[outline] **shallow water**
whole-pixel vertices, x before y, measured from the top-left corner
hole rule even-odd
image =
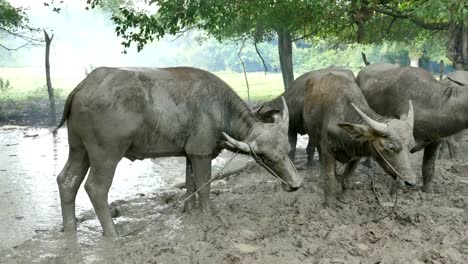
[[[25,127],[0,127],[0,233],[3,237],[0,241],[0,250],[16,245],[32,237],[35,233],[51,229],[59,229],[61,222],[61,215],[58,188],[56,182],[56,177],[60,172],[65,163],[68,156],[68,142],[66,129],[60,129],[55,139],[48,129],[37,129]],[[124,159],[119,163],[109,195],[109,202],[140,194],[162,189],[184,181],[185,167],[185,158],[162,158],[155,160],[131,161]],[[76,204],[78,216],[85,211],[93,208],[82,185],[77,196]],[[212,162],[216,170],[223,162],[221,157]]]

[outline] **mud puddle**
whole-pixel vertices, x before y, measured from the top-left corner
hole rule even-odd
[[[56,177],[60,172],[65,163],[68,156],[68,143],[66,129],[60,129],[55,139],[48,129],[40,129],[25,127],[2,126],[0,130],[0,233],[2,237],[0,241],[0,250],[10,248],[23,242],[37,234],[52,230],[58,230],[61,223],[61,216],[58,189],[56,182]],[[185,158],[162,158],[154,160],[132,161],[124,159],[119,163],[109,195],[109,202],[128,199],[130,197],[141,197],[150,192],[160,191],[185,181]],[[76,198],[77,215],[82,215],[86,212],[92,211],[92,205],[82,185]],[[215,170],[224,164],[225,157],[230,157],[227,153],[212,162]]]

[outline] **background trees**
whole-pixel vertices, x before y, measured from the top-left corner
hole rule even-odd
[[[128,1],[118,0],[88,0],[92,7],[99,6],[114,10],[112,20],[117,24],[116,33],[124,39],[123,44],[127,49],[134,42],[140,51],[148,43],[169,34],[174,35],[181,34],[191,29],[203,30],[219,41],[249,39],[256,48],[258,43],[273,41],[277,42],[279,60],[285,88],[289,87],[294,78],[293,59],[293,47],[296,42],[306,38],[310,41],[317,38],[330,39],[344,43],[364,43],[403,42],[408,46],[410,57],[416,61],[423,56],[426,39],[437,39],[445,41],[447,55],[456,69],[468,69],[467,30],[467,9],[461,0],[379,0],[329,1],[307,0],[302,1],[284,0],[280,1],[266,0],[235,0],[231,1],[183,0],[150,0],[148,6],[137,8]],[[121,5],[117,12],[116,5]]]
[[[446,54],[456,69],[464,70],[468,70],[468,5],[466,1],[450,0],[362,0],[357,2],[354,11],[353,20],[357,28],[357,41],[371,43],[379,42],[383,40],[398,41],[412,44],[414,54],[426,39],[436,39],[444,41],[446,46]]]
[[[11,50],[17,50],[23,47],[30,45],[37,45],[42,41],[35,36],[38,30],[28,25],[28,19],[25,12],[22,8],[18,7],[13,7],[10,3],[5,0],[0,0],[0,49]],[[21,40],[21,44],[12,43],[11,39]]]
[[[123,45],[128,48],[131,43],[135,43],[140,51],[148,42],[159,39],[167,34],[176,35],[191,29],[201,29],[220,41],[248,39],[252,41],[254,46],[261,42],[273,40],[277,41],[279,60],[285,88],[287,89],[294,79],[292,54],[293,48],[293,42],[308,37],[318,35],[323,36],[342,29],[347,19],[343,14],[345,10],[342,5],[337,5],[332,1],[300,1],[286,0],[282,1],[260,0],[215,1],[195,0],[191,1],[177,0],[157,0],[148,2],[155,10],[139,10],[131,6],[121,7],[120,12],[114,13],[112,18],[117,25],[116,33],[124,39]],[[105,2],[98,0],[90,0],[92,7],[105,4]]]

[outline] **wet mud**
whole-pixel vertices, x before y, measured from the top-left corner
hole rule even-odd
[[[125,190],[128,184],[113,186],[111,192],[125,192],[122,196],[109,198],[121,238],[108,239],[101,237],[101,228],[91,207],[82,206],[78,213],[80,224],[76,235],[60,233],[60,214],[55,178],[66,158],[66,149],[60,149],[55,153],[45,155],[60,160],[55,168],[42,171],[43,178],[52,178],[47,187],[41,185],[41,194],[36,194],[33,187],[28,196],[37,196],[38,202],[32,207],[37,207],[42,198],[48,201],[48,216],[44,216],[39,225],[31,224],[40,231],[25,235],[26,239],[13,246],[2,246],[0,253],[0,263],[230,263],[464,263],[468,263],[468,163],[439,159],[436,169],[434,193],[421,193],[421,152],[410,156],[413,167],[420,177],[417,190],[402,189],[392,196],[389,192],[392,181],[378,166],[367,167],[360,165],[356,174],[351,180],[350,188],[342,195],[336,209],[322,208],[322,181],[317,167],[300,171],[305,179],[304,188],[292,193],[284,192],[277,181],[256,165],[235,176],[213,183],[211,198],[212,214],[204,215],[195,211],[191,213],[182,213],[179,204],[184,195],[184,190],[176,187],[183,181],[184,163],[181,159],[165,160],[163,164],[149,164],[148,171],[139,171],[137,164],[129,165],[130,169],[117,178],[143,177],[143,181],[134,181],[135,189]],[[300,160],[305,161],[305,141],[303,137],[298,152]],[[225,152],[222,157],[215,161],[218,170],[231,154]],[[236,157],[233,167],[240,166],[247,161],[247,157]],[[11,220],[8,228],[14,228],[21,220]],[[30,207],[24,202],[24,208],[17,211],[19,215]],[[5,184],[5,172],[2,171],[0,184]],[[81,200],[87,199],[85,192],[80,189]],[[23,172],[26,167],[22,164],[15,168]],[[4,188],[0,187],[3,210]],[[6,226],[2,223],[2,233],[6,231]],[[145,181],[150,187],[144,190]],[[1,144],[3,154],[5,140]],[[394,209],[395,196],[398,200]],[[0,215],[2,222],[6,215]],[[24,174],[32,177],[27,170]],[[14,201],[20,204],[21,198]]]

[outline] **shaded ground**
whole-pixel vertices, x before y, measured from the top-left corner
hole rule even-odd
[[[43,96],[36,96],[32,95],[22,100],[16,99],[0,98],[0,126],[8,125],[31,126],[46,127],[49,123],[49,116],[50,108],[48,99]],[[61,119],[64,107],[65,98],[60,97],[56,97],[56,116],[57,122]]]
[[[293,193],[283,192],[278,183],[261,168],[255,167],[229,179],[214,183],[211,199],[214,215],[184,214],[173,206],[183,198],[183,189],[169,188],[133,196],[124,200],[118,200],[112,203],[118,228],[123,237],[116,240],[103,239],[100,235],[100,226],[93,211],[85,211],[79,215],[81,222],[77,236],[65,235],[59,231],[59,225],[51,224],[50,229],[39,233],[33,238],[13,248],[0,252],[0,263],[242,263],[468,263],[468,163],[440,160],[436,169],[434,194],[427,194],[420,191],[405,190],[398,192],[398,206],[389,217],[377,222],[372,221],[377,215],[384,215],[392,209],[393,201],[388,191],[391,181],[378,167],[368,168],[360,166],[358,174],[353,179],[351,189],[344,195],[337,209],[322,209],[322,185],[317,168],[301,171],[306,181],[303,189]],[[413,165],[420,175],[421,153],[411,156]],[[305,160],[305,151],[299,149],[300,159]],[[380,196],[382,208],[376,200],[376,193]],[[375,179],[376,192],[373,191],[372,179]]]

